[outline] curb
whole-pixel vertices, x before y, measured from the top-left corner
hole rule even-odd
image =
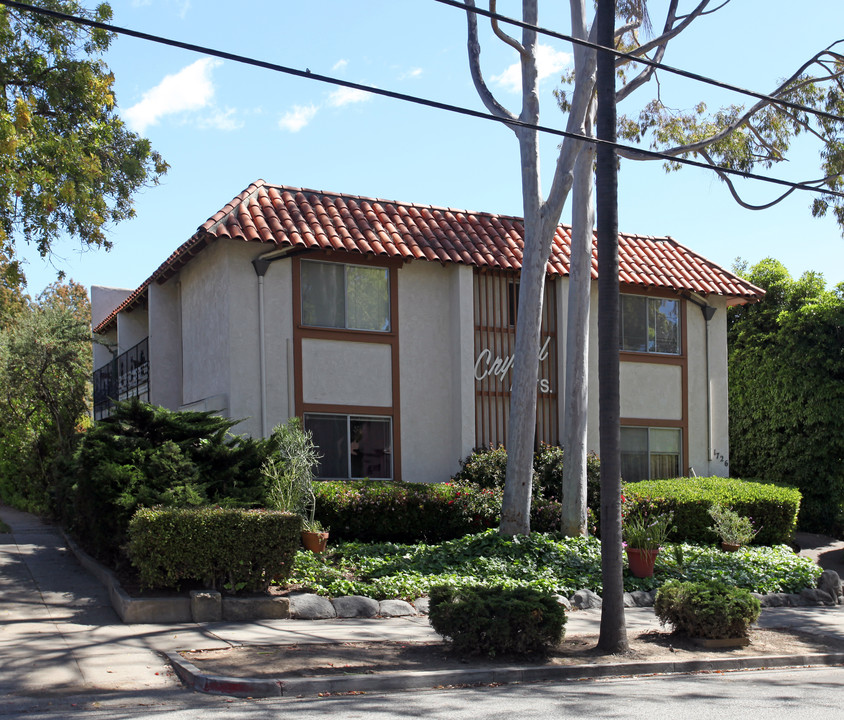
[[[166,652],[167,657],[179,677],[188,688],[204,693],[255,698],[310,696],[329,693],[378,692],[460,685],[503,684],[573,680],[614,677],[750,670],[791,667],[844,665],[844,653],[763,656],[670,662],[617,662],[598,665],[579,665],[546,667],[516,666],[488,669],[417,671],[284,679],[239,678],[205,674],[177,652]]]

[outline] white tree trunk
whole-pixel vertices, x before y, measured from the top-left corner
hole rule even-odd
[[[590,307],[592,243],[595,214],[593,172],[595,149],[594,145],[582,147],[574,169],[572,234],[567,315],[564,418],[564,459],[562,489],[562,533],[567,536],[587,535],[586,473],[588,402],[588,356]],[[592,103],[585,124],[585,134],[593,135],[595,103]]]

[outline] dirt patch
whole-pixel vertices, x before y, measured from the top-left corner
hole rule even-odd
[[[636,635],[629,633],[630,652],[622,655],[607,655],[596,650],[598,636],[586,635],[567,638],[546,657],[460,657],[452,653],[447,643],[406,643],[388,642],[254,646],[182,652],[183,657],[194,664],[202,673],[242,678],[270,678],[303,677],[343,674],[362,674],[422,670],[441,670],[519,665],[551,666],[556,665],[589,665],[625,662],[706,660],[717,658],[844,652],[844,644],[790,629],[757,629],[752,631],[749,646],[730,649],[705,649],[688,640],[667,632],[651,631]]]

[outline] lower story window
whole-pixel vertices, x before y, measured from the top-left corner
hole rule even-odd
[[[304,428],[311,432],[314,442],[322,456],[316,476],[323,479],[393,478],[392,457],[392,432],[391,419],[382,417],[306,413],[304,417]]]
[[[677,429],[638,427],[621,427],[621,474],[624,482],[633,482],[650,479],[665,479],[679,477],[681,473],[681,430]]]

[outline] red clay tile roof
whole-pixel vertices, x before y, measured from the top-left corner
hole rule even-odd
[[[139,288],[94,329],[101,333],[114,323],[118,312],[130,309],[143,302],[151,282],[164,283],[208,244],[220,238],[268,244],[280,248],[324,250],[446,263],[458,263],[482,267],[517,271],[521,268],[523,223],[521,218],[338,194],[269,184],[261,180],[252,184],[199,227],[196,233],[173,253]],[[619,237],[620,282],[625,285],[728,296],[731,304],[758,301],[764,292],[668,237],[659,238],[621,233]],[[548,275],[569,275],[571,227],[559,225],[547,267]],[[592,278],[597,278],[597,251],[593,243]]]

